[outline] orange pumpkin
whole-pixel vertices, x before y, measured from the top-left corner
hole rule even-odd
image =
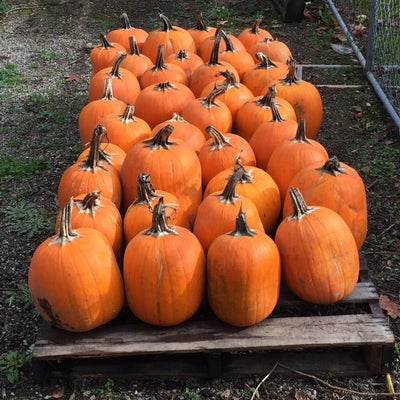
[[[286,63],[288,59],[292,57],[292,54],[290,49],[285,43],[281,41],[276,38],[265,38],[260,41],[253,44],[250,48],[249,52],[253,57],[255,62],[257,62],[256,55],[259,51],[265,54],[273,61],[277,61],[282,63]]]
[[[63,209],[58,230],[55,236],[48,238],[38,246],[32,256],[28,273],[28,286],[35,306],[43,318],[55,327],[72,332],[85,332],[93,329],[110,321],[118,315],[124,303],[124,288],[121,273],[111,246],[103,234],[96,229],[88,228],[80,228],[73,230],[71,226],[71,218],[72,198]]]
[[[181,206],[176,196],[169,192],[162,190],[155,190],[148,174],[144,172],[138,175],[137,184],[137,197],[128,208],[123,217],[123,228],[126,245],[137,234],[143,230],[151,227],[152,213],[156,204],[162,196],[164,200],[165,208],[165,215],[168,221],[169,225],[178,225],[190,229],[190,226],[187,215]]]
[[[142,53],[150,58],[155,65],[156,62],[158,47],[161,43],[164,47],[164,56],[167,57],[171,54],[175,53],[181,49],[186,49],[187,51],[196,53],[196,45],[190,33],[185,29],[176,25],[172,25],[169,19],[162,13],[159,16],[163,24],[162,28],[151,31],[143,44],[141,51]]]
[[[245,28],[238,34],[237,38],[242,42],[246,49],[249,53],[253,45],[258,42],[266,38],[273,38],[270,32],[265,29],[260,28],[261,18],[257,18],[254,22],[250,28]]]
[[[245,213],[240,209],[236,219],[236,228],[232,231],[221,235],[212,242],[207,253],[207,296],[210,307],[220,320],[237,327],[246,327],[259,323],[270,315],[278,302],[280,290],[280,255],[277,247],[273,240],[262,231],[252,229],[247,225]]]
[[[103,196],[112,200],[119,209],[122,198],[122,190],[119,175],[115,168],[110,165],[106,165],[99,161],[99,150],[101,141],[105,131],[100,124],[94,131],[88,158],[82,162],[77,162],[69,166],[63,173],[59,182],[58,191],[58,202],[61,209],[66,205],[70,198],[81,194],[90,192],[94,190],[100,190]]]
[[[130,46],[129,42],[131,37],[135,37],[135,40],[140,50],[149,34],[146,30],[140,28],[136,28],[131,25],[128,15],[125,12],[121,14],[123,25],[122,27],[110,30],[107,34],[108,41],[119,43],[124,47],[127,52],[130,51]]]
[[[177,53],[171,54],[165,59],[166,63],[174,64],[180,67],[185,71],[187,78],[187,83],[189,87],[191,77],[194,72],[199,66],[203,64],[203,60],[195,53],[190,53],[184,49],[180,49]]]
[[[164,212],[165,207],[162,196],[154,209],[152,223],[150,228],[139,233],[131,239],[126,248],[124,258],[124,275],[125,289],[128,306],[135,316],[143,321],[152,325],[171,326],[181,323],[193,316],[200,306],[205,294],[206,274],[206,262],[203,250],[198,240],[190,230],[179,226],[169,226]]]
[[[198,208],[196,217],[193,228],[193,232],[198,238],[206,254],[213,240],[219,236],[234,229],[235,225],[235,217],[241,207],[246,214],[249,224],[260,231],[264,230],[263,225],[256,206],[252,201],[245,197],[239,196],[236,192],[236,187],[238,183],[242,178],[243,174],[243,170],[237,170],[231,175],[222,192],[214,192],[204,198]]]
[[[203,13],[201,12],[196,15],[196,24],[194,27],[187,29],[187,30],[192,37],[195,43],[197,50],[197,48],[203,40],[215,34],[217,28],[211,26],[207,26],[204,20]]]
[[[275,236],[275,241],[281,254],[282,276],[288,287],[300,298],[308,302],[319,304],[328,304],[337,302],[352,292],[357,283],[359,274],[359,255],[356,242],[350,229],[342,217],[334,211],[324,206],[308,206],[297,188],[291,187],[289,191],[293,204],[294,211],[280,223]]]
[[[364,182],[356,170],[344,162],[340,162],[336,156],[332,156],[325,163],[319,162],[311,164],[301,169],[291,180],[290,185],[298,188],[301,192],[305,201],[309,204],[317,206],[325,206],[335,211],[345,220],[355,237],[358,248],[361,248],[365,240],[367,233],[368,220],[367,197]],[[289,193],[287,193],[285,199],[283,209],[284,218],[292,212],[292,206]]]

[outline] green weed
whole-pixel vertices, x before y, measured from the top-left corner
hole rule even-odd
[[[24,80],[20,74],[17,69],[17,67],[15,64],[9,63],[0,68],[0,88],[12,87],[16,85],[20,84],[24,82]]]
[[[7,298],[6,299],[6,303],[8,307],[12,307],[13,305],[17,303],[21,303],[23,307],[23,308],[27,308],[33,304],[32,297],[30,293],[29,289],[26,283],[22,284],[19,284],[16,291],[6,291]]]
[[[21,180],[25,180],[31,178],[31,177],[48,169],[50,165],[48,160],[43,158],[31,159],[26,159],[22,157],[10,156],[0,157],[0,179],[9,181],[18,179]]]
[[[10,351],[2,355],[0,359],[0,371],[5,372],[7,379],[10,383],[14,383],[18,381],[22,375],[23,368],[29,366],[31,363],[32,358],[33,346],[32,346],[24,352],[18,351]]]

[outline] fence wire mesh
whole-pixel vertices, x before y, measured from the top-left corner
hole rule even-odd
[[[328,0],[328,4],[342,28],[361,63],[366,70],[371,82],[400,131],[400,0]]]

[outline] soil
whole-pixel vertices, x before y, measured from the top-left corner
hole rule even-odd
[[[126,11],[133,26],[151,30],[159,27],[158,12],[164,12],[174,24],[187,28],[193,26],[196,14],[202,11],[209,25],[215,25],[218,19],[227,19],[226,30],[234,34],[251,25],[256,16],[263,15],[263,26],[277,38],[286,41],[299,65],[340,64],[350,67],[331,69],[302,67],[303,78],[318,85],[324,104],[324,120],[318,138],[331,154],[356,168],[365,181],[368,194],[370,216],[368,237],[361,251],[378,292],[399,303],[400,270],[399,265],[399,214],[398,203],[400,187],[398,172],[400,159],[393,157],[393,150],[400,147],[398,134],[355,59],[335,53],[328,45],[336,40],[334,25],[322,25],[318,16],[322,6],[318,1],[307,3],[306,17],[299,23],[285,23],[269,1],[157,1],[133,2],[126,0],[45,0],[31,1],[13,0],[1,16],[0,69],[14,64],[20,80],[14,84],[2,84],[0,115],[1,120],[0,157],[11,161],[16,158],[46,166],[17,179],[3,167],[1,173],[0,212],[1,261],[0,266],[0,361],[12,352],[27,353],[34,343],[41,318],[35,310],[26,290],[27,274],[31,255],[38,244],[53,233],[51,225],[58,210],[56,198],[58,182],[65,168],[71,164],[81,150],[77,122],[78,113],[86,103],[91,70],[89,52],[107,30],[121,25],[120,14]],[[19,370],[20,376],[16,382],[10,383],[6,375],[7,369],[0,371],[1,398],[26,400],[48,398],[93,399],[250,399],[252,390],[263,377],[245,377],[237,379],[137,381],[77,380],[68,386],[63,380],[52,380],[38,385],[34,380],[33,368],[28,363]],[[374,393],[387,392],[384,376],[361,378],[329,378],[329,384],[343,387],[343,391],[333,389],[309,378],[289,379],[271,375],[263,387],[260,398],[277,399],[374,399]],[[400,391],[399,352],[390,370],[396,391]],[[399,346],[400,318],[387,317]],[[30,223],[42,229],[26,229],[27,216]],[[371,394],[361,396],[345,389]],[[50,222],[41,226],[43,218]]]

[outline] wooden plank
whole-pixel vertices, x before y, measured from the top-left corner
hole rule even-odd
[[[142,323],[119,325],[111,324],[83,334],[64,332],[54,328],[44,327],[39,333],[33,355],[34,360],[47,359],[112,357],[149,354],[196,353],[216,350],[230,352],[249,350],[255,351],[280,349],[311,348],[330,346],[347,346],[390,345],[394,343],[394,336],[384,318],[368,314],[351,315],[274,318],[269,318],[254,326],[241,329],[229,326],[217,320],[196,321],[192,320],[176,327],[152,327]]]

